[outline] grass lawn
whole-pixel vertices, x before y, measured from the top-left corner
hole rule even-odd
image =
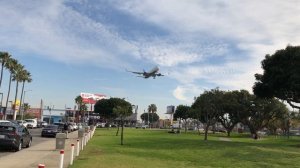
[[[144,130],[140,129],[126,128],[124,136],[124,145],[120,146],[120,136],[115,136],[116,129],[97,129],[93,138],[76,159],[72,168],[150,168],[178,168],[215,167],[273,167],[300,167],[300,138],[294,137],[289,139],[283,138],[267,137],[257,140],[250,139],[248,135],[237,135],[233,134],[231,138],[227,138],[225,134],[219,134],[209,135],[208,141],[203,141],[203,135],[199,135],[195,132],[176,134],[170,134],[165,130]]]

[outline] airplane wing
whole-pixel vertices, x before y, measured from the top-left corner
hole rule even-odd
[[[127,72],[129,72],[140,75],[144,74],[144,72],[140,72],[130,71],[126,69]]]
[[[162,73],[158,73],[154,75],[159,76],[166,76],[162,74],[160,74]]]

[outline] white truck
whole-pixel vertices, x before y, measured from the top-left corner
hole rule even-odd
[[[27,126],[29,128],[37,128],[37,118],[33,119],[26,119],[24,120],[28,123]]]

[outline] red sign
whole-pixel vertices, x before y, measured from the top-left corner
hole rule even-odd
[[[106,95],[98,94],[85,93],[81,93],[80,96],[81,96],[84,103],[89,104],[95,104],[98,100],[105,99],[106,97]]]

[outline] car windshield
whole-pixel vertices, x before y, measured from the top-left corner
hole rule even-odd
[[[31,120],[24,120],[27,122],[33,123],[35,121]]]

